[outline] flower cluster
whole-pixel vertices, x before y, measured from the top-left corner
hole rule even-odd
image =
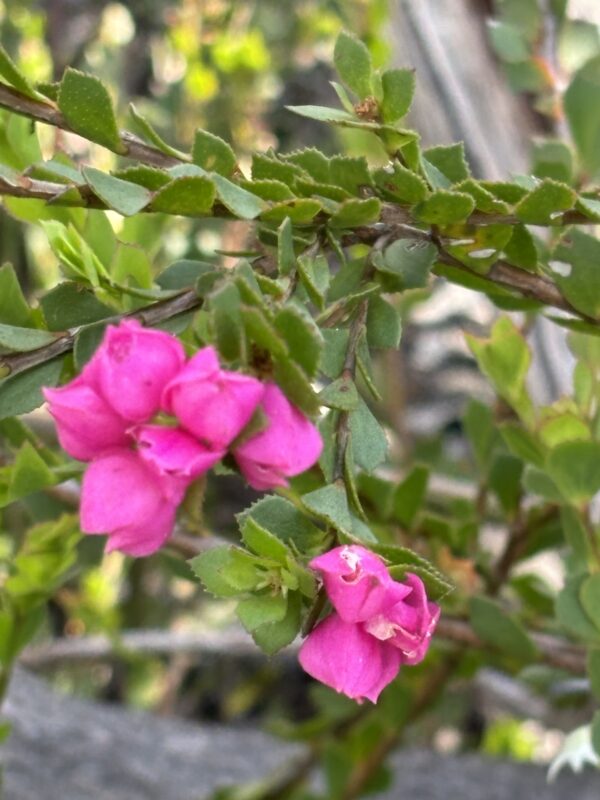
[[[381,691],[397,676],[401,665],[416,665],[425,656],[441,610],[436,604],[428,601],[423,583],[418,576],[409,573],[403,583],[393,580],[381,558],[361,546],[336,547],[311,561],[310,566],[321,573],[325,589],[335,611],[317,625],[304,642],[299,655],[301,666],[314,678],[359,702],[367,698],[375,703]]]
[[[260,491],[287,484],[286,478],[310,468],[319,457],[323,443],[315,426],[291,403],[274,383],[264,383],[253,377],[222,369],[215,349],[206,346],[187,361],[181,342],[170,334],[144,327],[131,319],[107,328],[103,341],[80,375],[68,384],[58,389],[46,388],[43,392],[55,421],[61,446],[74,458],[91,463],[85,473],[82,486],[81,525],[85,533],[108,533],[107,552],[116,549],[134,556],[144,556],[159,549],[171,532],[177,509],[190,483],[231,451],[249,484]],[[267,428],[236,445],[236,441],[260,405],[266,418]]]

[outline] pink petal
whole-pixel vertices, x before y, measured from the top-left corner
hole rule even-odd
[[[405,598],[391,608],[387,609],[384,615],[390,627],[391,635],[384,637],[390,644],[399,649],[402,654],[403,663],[410,665],[416,664],[423,660],[429,647],[433,633],[440,615],[440,609],[438,605],[428,601],[423,581],[416,575],[408,573],[405,582],[411,589],[411,593]],[[377,629],[377,621],[371,620],[364,626],[373,635],[378,636]],[[378,624],[382,626],[381,619]],[[379,627],[382,632],[384,627]]]
[[[184,428],[213,450],[221,450],[227,447],[249,422],[263,395],[264,387],[257,379],[241,374],[220,369],[216,353],[213,348],[207,347],[198,352],[169,384],[164,391],[162,402],[164,409],[176,416]]]
[[[265,387],[262,403],[262,407],[269,421],[267,428],[249,439],[237,448],[234,454],[239,465],[249,484],[257,489],[263,490],[288,484],[284,477],[290,477],[304,472],[316,462],[321,454],[323,443],[319,432],[312,422],[290,403],[276,384],[268,383]]]
[[[84,461],[88,461],[101,455],[109,449],[127,445],[126,421],[116,413],[94,389],[87,385],[81,376],[68,384],[58,389],[44,388],[43,393],[49,405],[49,410],[55,421],[58,437],[62,448],[74,458]]]
[[[90,370],[93,375],[97,375],[103,396],[120,415],[132,422],[145,422],[159,410],[162,393],[167,383],[172,380],[183,366],[185,359],[183,347],[177,338],[168,333],[143,327],[134,320],[126,320],[117,325],[108,327],[103,341],[93,358]]]
[[[160,474],[193,479],[204,473],[224,456],[226,450],[212,451],[207,448],[181,428],[176,429],[163,427],[156,425],[145,425],[136,427],[132,432],[133,436],[139,447],[138,452],[141,458],[150,465]]]
[[[165,501],[160,478],[142,460],[136,453],[121,448],[91,463],[84,475],[82,486],[81,511],[81,522],[82,530],[87,533],[106,533],[130,526],[140,526],[152,521],[153,517],[158,514]]]
[[[174,526],[176,511],[176,506],[167,503],[163,503],[153,517],[142,525],[133,525],[117,529],[109,534],[105,549],[106,553],[118,550],[130,556],[139,557],[149,555],[161,547],[169,536]]]
[[[352,545],[335,548],[311,561],[310,566],[321,573],[327,594],[333,606],[344,621],[354,623],[368,620],[380,614],[397,603],[411,592],[410,588],[392,580],[385,564],[382,559],[362,546]]]
[[[302,645],[299,655],[300,664],[308,674],[339,692],[359,701],[366,698],[375,703],[380,693],[397,675],[401,664],[401,656],[398,650],[366,633],[360,625],[345,622],[336,614],[332,614],[316,626]]]

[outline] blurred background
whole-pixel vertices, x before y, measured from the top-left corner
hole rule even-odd
[[[122,127],[136,130],[127,106],[132,102],[172,147],[186,147],[198,126],[231,141],[244,170],[253,151],[314,146],[328,153],[343,150],[367,155],[373,164],[386,158],[368,134],[336,131],[285,111],[285,105],[337,105],[331,64],[335,36],[345,27],[367,43],[376,65],[413,66],[417,72],[417,96],[409,123],[419,130],[426,145],[464,141],[474,175],[492,179],[528,172],[579,183],[585,180],[581,157],[575,161],[560,108],[562,95],[576,71],[600,53],[600,2],[591,0],[503,0],[235,0],[5,0],[0,3],[0,41],[34,81],[53,82],[70,65],[93,73],[117,88]],[[236,538],[234,518],[255,496],[233,475],[208,484],[203,515],[192,514],[170,548],[150,558],[131,562],[116,553],[99,560],[103,542],[85,541],[78,573],[54,596],[43,633],[22,659],[67,692],[197,721],[245,726],[266,723],[281,732],[333,700],[301,673],[292,654],[267,661],[231,628],[234,606],[202,594],[181,557],[212,536]],[[377,411],[386,424],[393,457],[386,480],[399,480],[405,463],[417,461],[430,471],[431,508],[424,536],[443,525],[463,531],[474,525],[468,501],[477,492],[476,469],[459,420],[469,398],[494,401],[464,344],[463,332],[484,333],[493,317],[493,308],[484,296],[440,283],[402,298],[405,326],[401,352],[380,355],[377,367],[382,398]],[[577,682],[565,687],[556,709],[491,673],[479,678],[475,693],[468,677],[440,704],[436,724],[424,723],[414,739],[446,751],[481,750],[491,754],[548,762],[579,715]],[[219,259],[218,250],[243,250],[249,228],[243,223],[153,217],[124,219],[108,213],[118,241],[133,248],[141,237],[150,244],[145,252],[136,252],[136,268],[151,275],[177,258]],[[42,219],[45,211],[35,203],[6,198],[0,213],[0,260],[12,262],[29,297],[54,286],[59,276],[56,260],[40,227],[22,223]],[[538,362],[532,388],[539,401],[550,402],[570,383],[570,358],[562,335],[543,327],[532,334]],[[77,495],[66,487],[35,496],[4,514],[0,531],[0,560],[10,553],[15,532],[77,504]],[[35,144],[28,121],[0,112],[0,161],[18,167],[26,163]],[[41,151],[59,149],[110,170],[113,154],[62,132],[43,131]],[[437,552],[439,566],[464,585],[478,581],[471,563],[442,545]],[[377,520],[377,478],[364,478],[359,489]],[[31,420],[44,435],[53,436],[43,412]],[[549,566],[543,577],[552,585],[561,579]]]

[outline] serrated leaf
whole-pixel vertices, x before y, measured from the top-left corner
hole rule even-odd
[[[245,342],[244,327],[241,312],[241,300],[238,288],[234,284],[226,282],[214,290],[210,295],[209,305],[219,352],[228,360],[236,360],[242,357],[245,350]]]
[[[279,622],[284,619],[287,611],[287,598],[282,595],[261,595],[259,596],[254,596],[239,602],[236,609],[236,613],[243,626],[251,633],[262,625]]]
[[[343,201],[338,209],[330,218],[329,223],[332,228],[351,228],[370,224],[378,221],[381,213],[381,202],[376,198],[369,198],[364,200],[356,199],[351,199]]]
[[[59,357],[0,381],[0,420],[32,411],[43,403],[41,388],[45,386],[52,387],[58,383],[62,369],[63,357]]]
[[[54,341],[56,337],[50,332],[38,329],[14,326],[0,323],[0,347],[8,350],[20,352],[25,352],[37,349]]]
[[[319,411],[319,403],[318,398],[307,375],[297,363],[287,357],[283,359],[275,358],[274,379],[289,399],[309,416],[316,416]]]
[[[348,122],[355,123],[356,119],[353,115],[344,110],[312,105],[303,105],[301,106],[286,106],[286,109],[301,116],[319,121],[327,122],[340,123]]]
[[[230,145],[218,136],[203,130],[196,130],[194,140],[192,151],[192,159],[194,163],[208,171],[213,171],[226,177],[230,177],[236,166],[236,157],[234,152]]]
[[[243,321],[248,339],[258,345],[258,347],[271,353],[274,358],[280,358],[284,359],[288,357],[288,352],[286,344],[278,334],[271,323],[260,309],[253,307],[241,307],[241,317]]]
[[[554,279],[567,300],[578,310],[593,317],[600,317],[600,271],[598,267],[600,256],[600,242],[594,237],[579,230],[571,230],[567,236],[557,246],[553,254],[554,260],[571,265],[570,273],[566,275],[555,272]]]
[[[390,302],[379,296],[374,296],[369,302],[367,318],[367,338],[369,346],[375,348],[399,348],[402,331],[402,324],[400,312]]]
[[[164,153],[178,159],[182,159],[185,155],[165,142],[163,138],[159,135],[150,123],[136,108],[132,102],[129,106],[130,115],[133,122],[133,128],[144,138]]]
[[[380,106],[384,122],[392,123],[406,115],[410,109],[415,89],[415,72],[411,69],[391,69],[383,72],[381,76],[383,96]]]
[[[519,202],[515,208],[515,214],[523,222],[527,224],[547,224],[560,219],[562,213],[572,208],[576,199],[576,193],[568,186],[549,179],[544,179],[538,186]]]
[[[0,269],[0,322],[4,324],[25,327],[31,324],[31,312],[24,296],[14,269],[11,264],[4,264]]]
[[[404,581],[409,573],[418,576],[424,583],[427,595],[430,600],[439,601],[453,591],[454,587],[442,574],[428,563],[424,564],[416,562],[409,561],[409,563],[403,563],[390,567],[389,571],[394,580],[401,582]]]
[[[372,94],[372,66],[370,53],[365,45],[354,36],[342,31],[337,38],[334,51],[334,62],[337,72],[344,83],[363,100]]]
[[[299,594],[295,592],[288,595],[286,614],[282,620],[264,624],[256,628],[252,632],[253,639],[262,650],[269,655],[273,655],[295,639],[300,630],[301,622],[301,600]]]
[[[287,184],[279,180],[269,179],[265,180],[249,180],[241,181],[239,185],[244,189],[261,198],[266,201],[275,202],[279,202],[291,199],[295,196]]]
[[[208,177],[198,176],[185,176],[176,178],[154,195],[151,206],[151,210],[170,214],[194,217],[201,217],[210,216],[216,195],[215,184]]]
[[[367,187],[372,185],[372,180],[366,158],[362,157],[335,156],[330,159],[329,165],[330,173],[330,183],[342,188],[352,194],[357,195],[363,187]]]
[[[70,128],[81,136],[106,147],[118,153],[125,153],[126,149],[121,141],[111,98],[105,86],[98,78],[68,67],[65,72],[61,81],[58,97],[58,106]]]
[[[215,265],[208,262],[193,260],[183,259],[177,261],[170,265],[160,273],[156,279],[156,283],[162,288],[166,290],[178,290],[194,286],[200,276],[215,272]]]
[[[304,198],[293,198],[295,199],[273,204],[268,209],[262,210],[261,217],[264,221],[279,222],[289,217],[294,224],[306,224],[311,222],[314,218],[322,209],[322,203],[316,199]]]
[[[320,368],[324,375],[332,379],[338,378],[342,370],[347,349],[349,333],[347,329],[333,329],[326,329],[322,331],[325,344],[322,353]]]
[[[330,275],[328,262],[325,257],[320,255],[313,257],[302,255],[297,258],[297,268],[300,279],[304,287],[315,305],[322,310],[324,307],[325,296],[329,285]]]
[[[10,477],[5,497],[0,497],[0,507],[6,505],[58,482],[58,479],[31,444],[26,442],[17,453],[10,472]]]
[[[286,342],[290,356],[305,372],[309,378],[314,378],[317,372],[323,346],[323,339],[319,329],[310,316],[294,306],[286,306],[277,313],[273,321],[275,328]]]
[[[471,178],[458,182],[454,188],[458,191],[471,195],[474,199],[476,208],[484,213],[497,214],[507,214],[511,211],[509,205],[496,197],[479,182]]]
[[[338,484],[331,484],[302,496],[302,504],[318,518],[344,533],[352,533],[352,520],[350,515],[346,493],[343,487]]]
[[[523,225],[515,225],[510,239],[504,247],[505,256],[507,261],[519,267],[532,271],[536,271],[538,260],[538,254],[533,237],[529,230]]]
[[[45,101],[45,97],[39,93],[28,79],[16,65],[3,46],[0,46],[0,74],[7,82],[21,93],[36,100]]]
[[[495,602],[485,597],[472,597],[470,604],[470,622],[477,635],[484,641],[501,652],[514,657],[520,661],[527,662],[533,661],[537,656],[537,649],[520,623],[513,617],[508,614]]]
[[[437,190],[428,198],[415,206],[414,213],[419,220],[432,224],[444,226],[463,221],[471,214],[475,206],[475,202],[469,194],[441,190]]]
[[[346,411],[352,411],[357,409],[359,404],[359,397],[354,382],[349,378],[342,376],[325,387],[319,394],[319,400],[321,404],[331,408]]]
[[[386,248],[380,260],[374,260],[374,265],[377,271],[394,278],[394,288],[402,290],[407,289],[422,288],[427,285],[430,271],[438,256],[437,248],[433,243],[410,239],[399,239]]]
[[[364,401],[359,398],[359,405],[356,411],[351,412],[350,419],[350,428],[353,444],[354,457],[357,464],[370,473],[378,466],[386,460],[388,451],[388,441],[383,429]]]
[[[264,203],[260,198],[244,189],[221,175],[215,173],[210,176],[216,187],[217,195],[221,203],[238,218],[250,220],[255,219],[265,207]]]
[[[278,268],[281,275],[290,275],[295,266],[296,261],[293,240],[293,230],[292,223],[289,217],[286,217],[278,228],[277,251]]]
[[[467,180],[471,174],[465,157],[464,144],[461,142],[447,146],[436,146],[424,150],[422,155],[424,159],[434,166],[453,184]]]
[[[373,174],[373,178],[377,186],[385,197],[405,203],[414,204],[424,200],[428,193],[428,188],[424,180],[414,172],[394,161],[393,165],[375,170]]]
[[[89,288],[75,282],[64,282],[57,286],[41,298],[40,305],[49,331],[63,331],[71,328],[89,324],[115,315],[115,310],[99,301]]]
[[[276,496],[265,496],[238,516],[238,521],[241,527],[249,516],[253,518],[256,523],[278,538],[305,553],[315,549],[321,548],[326,534],[319,528],[303,513],[293,504],[284,498]]]
[[[232,597],[253,589],[259,584],[260,578],[254,558],[239,548],[231,546],[224,546],[212,548],[192,559],[189,563],[193,571],[200,579],[209,592],[221,597]]]
[[[287,546],[274,534],[259,524],[252,515],[245,517],[241,526],[242,539],[249,549],[258,555],[267,558],[285,566],[291,553]]]
[[[330,179],[330,159],[321,152],[315,148],[307,148],[302,150],[296,151],[282,156],[285,160],[297,165],[309,175],[312,179],[318,183],[328,183]]]
[[[289,186],[293,184],[294,180],[298,178],[304,179],[308,179],[309,175],[298,165],[288,160],[283,160],[272,154],[265,154],[255,153],[252,157],[252,180],[278,180]]]
[[[151,192],[142,186],[113,176],[91,167],[84,167],[82,171],[86,182],[97,196],[107,204],[110,208],[124,216],[131,216],[139,212],[149,203],[152,198]]]

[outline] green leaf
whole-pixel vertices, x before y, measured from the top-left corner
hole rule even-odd
[[[396,519],[398,519],[403,526],[410,528],[424,501],[426,495],[429,476],[429,469],[423,466],[417,464],[397,487],[394,493],[393,500],[393,512]]]
[[[348,329],[333,329],[326,329],[322,331],[325,344],[322,353],[320,368],[324,375],[330,379],[334,379],[338,377],[342,371],[348,344]]]
[[[600,574],[595,574],[584,578],[579,589],[579,596],[581,604],[588,617],[600,632]]]
[[[338,484],[331,484],[302,496],[302,504],[318,518],[330,525],[340,532],[348,534],[352,532],[352,520],[350,515],[346,493],[343,487]]]
[[[569,506],[564,506],[561,510],[561,526],[567,543],[572,550],[574,562],[573,567],[573,572],[586,572],[589,564],[592,564],[594,559],[590,535],[586,530],[584,523],[577,511],[573,508]]]
[[[389,571],[394,580],[401,582],[404,581],[409,573],[418,576],[422,580],[425,585],[427,596],[430,600],[437,601],[442,599],[455,589],[454,585],[440,572],[424,559],[413,553],[406,548],[398,548],[408,554],[404,556],[403,562],[390,567]]]
[[[337,72],[344,83],[362,100],[372,94],[372,66],[370,53],[365,45],[354,36],[342,31],[337,38],[334,51],[334,62]]]
[[[210,176],[216,187],[217,194],[220,201],[227,209],[239,219],[253,220],[265,209],[265,204],[260,198],[244,189],[221,175],[215,173]]]
[[[538,140],[533,142],[532,153],[532,173],[539,178],[547,178],[564,183],[570,184],[573,178],[573,152],[567,144],[559,140]]]
[[[261,577],[257,569],[255,558],[241,549],[233,546],[225,546],[212,548],[196,557],[189,562],[193,571],[200,579],[209,592],[219,597],[232,597],[245,592],[253,590],[259,584]]]
[[[432,147],[423,151],[423,158],[438,169],[452,184],[461,182],[469,178],[470,174],[469,168],[465,157],[464,144],[461,142],[453,145]]]
[[[379,296],[374,296],[369,302],[367,318],[367,338],[369,346],[373,348],[391,348],[398,349],[402,332],[402,323],[400,311],[390,302]]]
[[[276,496],[265,496],[237,517],[241,528],[250,516],[261,528],[268,531],[279,539],[304,553],[321,552],[326,534],[319,528],[303,513],[293,504],[284,498]]]
[[[258,308],[243,307],[241,310],[241,315],[245,328],[246,334],[249,340],[255,343],[259,348],[271,353],[274,358],[286,359],[288,355],[287,347],[263,312]]]
[[[115,315],[116,311],[98,300],[92,291],[84,285],[68,281],[60,284],[41,298],[40,305],[49,331],[64,331],[71,328],[89,324]]]
[[[286,217],[278,228],[277,261],[280,275],[289,275],[294,269],[296,262],[293,239],[293,227],[290,218]]]
[[[86,181],[96,195],[115,211],[124,216],[131,216],[137,213],[147,206],[152,198],[152,193],[142,186],[110,175],[91,167],[84,167],[82,171]]]
[[[373,171],[373,178],[377,187],[386,198],[410,204],[414,204],[426,199],[428,192],[427,184],[421,177],[395,160],[391,165]]]
[[[596,700],[600,700],[600,649],[593,649],[589,651],[587,659],[587,667],[586,671],[589,677],[591,686],[592,692]],[[600,749],[598,746],[597,750]]]
[[[368,187],[372,185],[372,180],[369,169],[368,163],[365,157],[352,157],[339,155],[331,158],[329,163],[330,175],[330,182],[336,186],[341,187],[351,194],[358,195],[364,187]]]
[[[523,471],[523,463],[520,459],[508,454],[500,453],[494,458],[491,468],[489,478],[489,487],[497,496],[501,506],[509,519],[513,518],[519,506],[521,495],[521,478]]]
[[[527,42],[522,32],[516,26],[496,20],[490,20],[488,23],[488,30],[493,47],[500,58],[504,61],[510,63],[519,63],[528,61],[531,56],[530,50]]]
[[[280,157],[298,166],[308,174],[312,179],[318,183],[328,183],[330,180],[330,159],[321,152],[315,148],[306,148],[281,156]]]
[[[298,593],[288,594],[286,616],[280,621],[263,624],[252,631],[253,638],[257,645],[268,655],[272,655],[293,641],[299,632],[301,624],[301,601]]]
[[[496,428],[493,413],[491,408],[477,400],[471,399],[468,405],[463,418],[463,424],[471,446],[478,469],[482,471],[487,471],[493,446],[496,438]]]
[[[31,322],[31,312],[22,291],[14,269],[11,264],[5,264],[0,269],[0,323],[16,326],[28,326]]]
[[[515,214],[523,222],[527,224],[547,224],[558,220],[563,212],[572,208],[576,199],[576,194],[568,185],[549,179],[544,179],[538,186],[519,202],[515,208]]]
[[[567,580],[556,601],[556,615],[558,622],[570,632],[591,643],[600,643],[600,634],[598,630],[589,619],[581,604],[580,597],[580,589],[586,577],[578,576]]]
[[[577,151],[586,171],[593,179],[600,171],[600,108],[597,101],[600,84],[600,55],[586,62],[574,75],[564,95],[564,110]]]
[[[287,611],[287,598],[282,595],[259,595],[240,601],[236,609],[236,613],[243,626],[251,633],[261,626],[266,624],[279,622],[283,620]]]
[[[549,475],[566,499],[576,504],[582,504],[591,499],[596,492],[600,491],[600,443],[589,441],[573,441],[561,443],[551,451],[548,461],[547,470]]]
[[[353,115],[343,110],[319,106],[309,105],[301,106],[286,106],[286,109],[301,116],[319,121],[337,123],[353,123],[357,120]]]
[[[469,194],[439,190],[434,192],[430,197],[415,206],[414,213],[417,218],[426,223],[444,226],[464,221],[474,210],[475,202]]]
[[[168,267],[159,274],[156,280],[157,284],[162,288],[168,290],[178,290],[193,287],[200,276],[209,274],[215,271],[215,265],[208,262],[193,260],[183,259],[175,262]]]
[[[566,275],[555,272],[554,279],[567,300],[578,310],[593,317],[600,317],[600,271],[598,267],[600,256],[600,242],[594,237],[579,230],[571,230],[555,249],[553,256],[554,260],[570,265],[572,270]]]
[[[30,412],[43,403],[41,388],[45,386],[54,386],[58,383],[62,368],[63,358],[62,356],[0,381],[0,420],[5,418]]]
[[[50,332],[38,329],[13,326],[0,323],[0,347],[14,351],[25,352],[37,349],[54,341],[57,338]]]
[[[330,277],[329,266],[326,258],[320,255],[313,257],[303,255],[298,257],[297,262],[298,273],[301,281],[312,301],[321,311],[324,307],[325,301],[325,295],[329,285]]]
[[[19,499],[56,483],[58,479],[48,467],[43,459],[29,442],[25,442],[16,455],[14,463],[10,472],[10,477],[5,497],[0,496],[0,508]]]
[[[297,405],[301,409],[309,416],[316,416],[319,411],[319,402],[316,394],[307,375],[298,364],[287,357],[281,359],[275,358],[275,366],[273,376],[276,382],[293,404]]]
[[[486,643],[506,654],[524,662],[534,661],[537,656],[537,649],[520,623],[513,617],[508,614],[496,603],[488,598],[482,597],[473,597],[470,602],[470,622],[477,635]]]
[[[111,98],[104,84],[97,78],[68,67],[63,75],[58,96],[58,106],[70,128],[83,137],[106,147],[118,153],[126,153],[126,148],[121,141]]]
[[[381,76],[383,96],[380,106],[384,122],[392,123],[406,115],[410,109],[415,89],[415,73],[413,69],[391,69],[383,72]]]
[[[368,472],[372,472],[377,467],[386,460],[388,452],[388,442],[385,432],[376,418],[363,400],[359,397],[359,408],[350,414],[350,429],[352,438],[354,455],[356,463]]]
[[[545,461],[545,451],[535,436],[519,425],[511,423],[503,423],[498,428],[507,446],[511,453],[520,459],[533,465],[538,468],[543,468]]]
[[[501,214],[508,214],[510,210],[509,205],[503,201],[495,197],[491,192],[484,188],[480,182],[470,178],[458,182],[455,187],[456,190],[471,195],[474,199],[477,210],[492,214],[496,213]]]
[[[243,188],[266,201],[278,202],[292,199],[296,196],[287,185],[281,181],[277,180],[242,180],[239,185]]]
[[[467,335],[467,342],[482,371],[493,384],[497,392],[513,407],[526,423],[531,423],[534,415],[533,407],[526,388],[525,382],[531,359],[530,351],[523,337],[512,321],[507,317],[500,317],[492,328],[490,340],[483,340]]]
[[[351,199],[343,201],[338,209],[331,217],[329,223],[333,228],[348,228],[371,224],[379,220],[381,212],[381,201],[375,198],[362,199]]]
[[[250,515],[245,517],[241,526],[242,538],[246,545],[255,553],[285,566],[291,553],[287,546],[274,534],[259,524],[254,517]]]
[[[21,93],[31,98],[45,102],[46,98],[34,89],[33,85],[17,66],[8,54],[3,46],[0,46],[0,76]]]
[[[145,117],[139,113],[133,103],[129,103],[129,109],[134,131],[138,133],[147,141],[154,145],[158,149],[164,153],[177,159],[182,159],[185,155],[165,142]]]
[[[529,230],[523,225],[515,225],[510,239],[504,247],[504,252],[507,260],[511,263],[519,267],[532,271],[536,270],[538,259],[538,254],[533,237]]]
[[[294,198],[294,199],[273,204],[261,213],[261,218],[266,221],[273,222],[279,222],[289,217],[292,222],[297,225],[310,223],[317,214],[322,211],[323,207],[320,200],[305,198]]]
[[[228,360],[240,359],[245,350],[244,331],[240,306],[241,301],[239,291],[233,283],[225,282],[210,294],[210,309],[219,352]]]
[[[321,404],[331,408],[346,411],[352,411],[357,409],[359,404],[359,397],[354,383],[351,378],[342,376],[325,387],[319,394],[319,400]]]
[[[208,171],[213,171],[226,177],[230,177],[236,166],[236,157],[234,152],[230,145],[218,136],[203,130],[196,130],[192,152],[192,158],[194,163]]]
[[[394,280],[394,287],[401,290],[408,289],[422,288],[427,285],[430,271],[438,256],[437,248],[433,243],[420,241],[412,239],[399,239],[386,248],[381,259],[374,260],[374,265],[377,271],[385,276],[391,276]]]
[[[286,306],[276,313],[273,323],[275,328],[287,345],[290,357],[300,366],[309,378],[314,378],[317,373],[323,345],[323,340],[320,330],[311,317],[299,307],[291,306]]]
[[[80,371],[91,358],[103,340],[108,322],[100,322],[85,327],[76,335],[73,353],[75,365]]]
[[[150,208],[154,211],[184,216],[197,217],[210,216],[212,207],[216,196],[215,183],[204,176],[184,176],[175,179],[155,194]]]

